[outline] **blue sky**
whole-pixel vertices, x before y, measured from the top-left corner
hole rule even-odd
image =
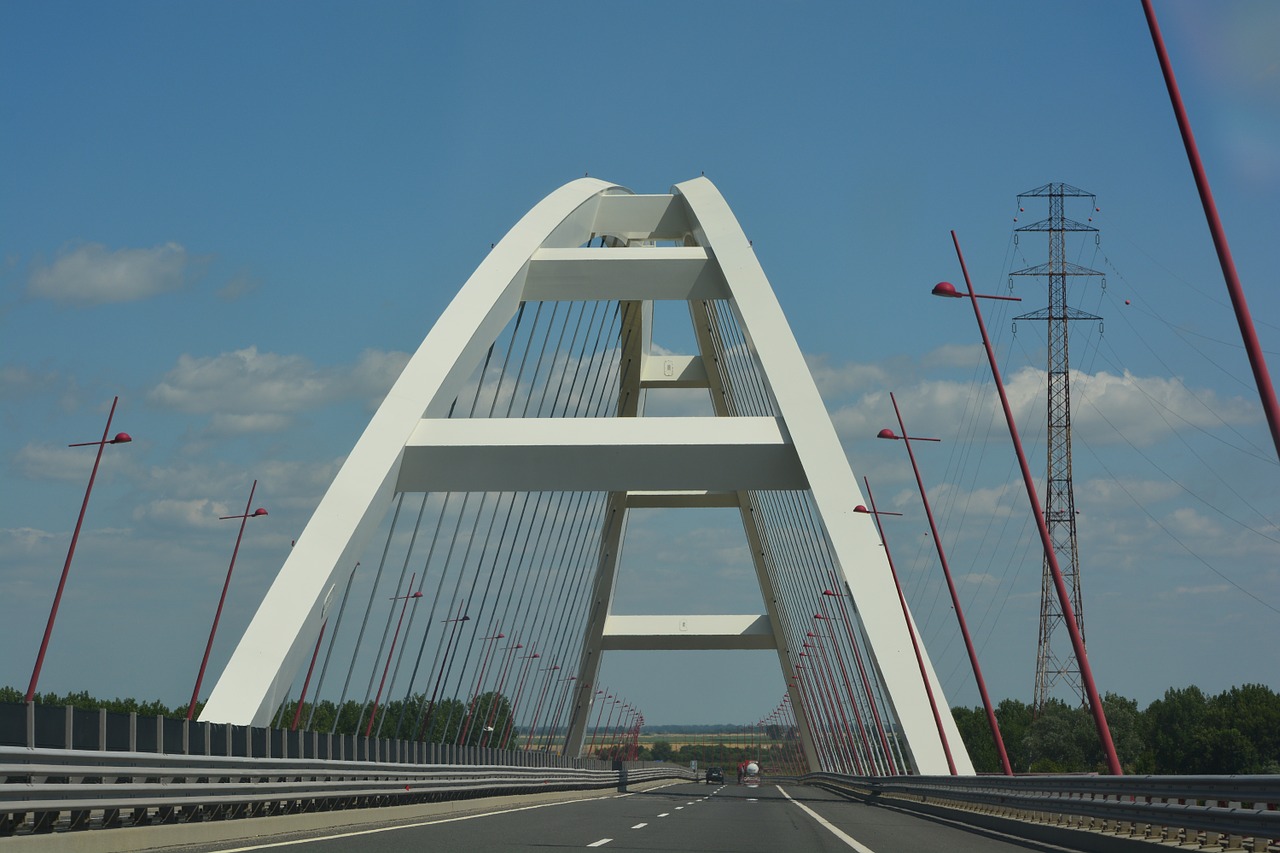
[[[1011,240],[1017,193],[1057,180],[1097,193],[1101,244],[1073,246],[1073,260],[1107,271],[1107,290],[1082,286],[1076,305],[1106,317],[1104,334],[1082,328],[1073,342],[1077,428],[1074,469],[1090,649],[1101,687],[1148,702],[1170,686],[1266,683],[1279,689],[1273,636],[1280,602],[1280,476],[1138,2],[647,4],[640,15],[592,4],[4,3],[0,18],[0,419],[8,440],[0,457],[0,682],[25,687],[93,453],[64,445],[97,438],[113,394],[122,396],[115,423],[136,441],[107,451],[40,687],[186,700],[235,534],[218,516],[241,511],[253,478],[270,518],[250,523],[212,663],[216,673],[325,487],[404,361],[487,250],[540,197],[584,172],[650,193],[704,172],[718,185],[747,231],[817,376],[856,473],[870,477],[879,501],[908,513],[888,533],[952,703],[977,703],[921,534],[925,529],[901,447],[870,438],[893,420],[887,392],[896,391],[911,430],[948,440],[920,453],[995,696],[1031,697],[1040,564],[1028,544],[1006,444],[995,431],[976,332],[964,306],[927,297],[934,281],[960,278],[948,232],[956,228],[979,289],[1003,288],[1010,270],[1044,261],[1043,242]],[[1280,288],[1276,288],[1275,235],[1280,232],[1280,9],[1273,2],[1159,3],[1157,10],[1273,375],[1280,371]],[[715,679],[677,660],[618,655],[604,671],[655,723],[749,720],[774,708],[783,686],[769,658],[742,654],[713,659]],[[661,517],[634,528],[635,559],[662,573],[664,597],[712,597],[729,612],[749,609],[755,592],[720,594],[724,579],[747,579],[722,518],[683,526],[663,541]],[[1033,449],[1044,333],[1008,317],[1044,304],[1043,283],[1019,281],[1020,309],[988,314]],[[619,603],[638,612],[654,607],[648,582],[623,585]],[[685,572],[671,537],[705,553],[705,574]]]

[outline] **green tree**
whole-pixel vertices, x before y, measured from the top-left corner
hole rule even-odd
[[[1171,688],[1165,692],[1163,699],[1157,700],[1150,704],[1144,714],[1145,739],[1151,754],[1151,766],[1154,773],[1171,774],[1195,774],[1204,763],[1205,745],[1204,735],[1208,714],[1208,704],[1201,690],[1193,685],[1182,690]]]
[[[653,761],[671,761],[674,755],[674,751],[670,742],[663,740],[655,740],[649,750]]]

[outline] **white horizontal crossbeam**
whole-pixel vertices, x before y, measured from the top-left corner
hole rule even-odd
[[[685,355],[649,356],[642,360],[640,388],[707,388],[709,384],[705,365],[701,357]]]
[[[610,614],[605,621],[602,642],[602,650],[751,650],[772,649],[776,647],[775,637],[769,617],[764,615],[620,615]]]
[[[396,489],[405,492],[471,491],[568,491],[693,490],[726,491],[807,489],[807,480],[789,438],[776,418],[682,418],[422,419],[405,445]]]
[[[664,240],[683,241],[692,229],[686,205],[682,197],[670,194],[619,194],[601,194],[594,224],[594,233],[611,235],[629,240]]]
[[[702,247],[619,247],[615,248],[544,248],[536,250],[529,260],[522,296],[525,301],[611,300],[703,300],[728,298],[728,289],[719,267]]]
[[[705,490],[687,490],[683,491],[629,491],[626,498],[627,509],[684,508],[738,508],[740,504],[738,495],[734,492],[713,492]]]

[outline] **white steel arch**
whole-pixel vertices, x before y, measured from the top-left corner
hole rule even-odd
[[[375,414],[314,513],[233,654],[202,712],[201,720],[262,725],[279,706],[316,639],[325,598],[354,562],[398,492],[589,489],[610,492],[609,509],[585,637],[568,737],[569,750],[580,750],[602,655],[610,649],[707,648],[775,648],[801,727],[802,740],[811,766],[820,763],[792,677],[790,650],[774,603],[779,597],[764,563],[765,548],[753,530],[754,494],[775,489],[808,490],[842,581],[857,607],[876,673],[884,685],[916,773],[946,774],[946,761],[888,567],[869,516],[852,512],[862,495],[788,323],[743,232],[718,190],[704,177],[676,185],[669,195],[639,195],[604,181],[584,177],[559,188],[526,214],[480,264],[426,337]],[[449,420],[448,408],[523,301],[618,299],[641,309],[627,312],[631,329],[623,356],[640,363],[619,388],[620,418]],[[614,617],[610,611],[627,510],[642,507],[732,506],[740,508],[768,613],[737,616]],[[767,389],[774,417],[728,417],[705,334],[696,355],[654,357],[650,348],[652,300],[687,301],[696,326],[705,313],[704,299],[728,303]],[[699,387],[711,390],[717,417],[644,419],[645,390],[658,387]],[[974,772],[949,713],[942,719],[959,773]],[[607,251],[583,249],[585,243],[606,234],[612,245]],[[946,700],[926,657],[934,695]]]

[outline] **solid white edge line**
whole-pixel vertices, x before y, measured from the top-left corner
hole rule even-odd
[[[211,853],[239,853],[332,840],[454,822],[570,804],[617,798],[617,794],[600,797],[595,797],[538,804],[514,808],[405,824],[367,829],[301,839],[295,839],[231,848],[217,848]]]
[[[835,826],[803,803],[794,799],[779,785],[774,785],[785,798],[799,807],[816,821],[848,846],[859,853],[874,853],[874,851],[859,842]]]

